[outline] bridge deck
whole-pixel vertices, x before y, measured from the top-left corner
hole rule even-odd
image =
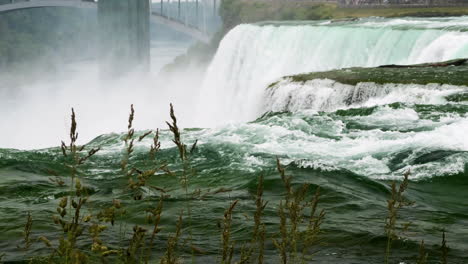
[[[97,8],[97,3],[93,0],[21,0],[10,0],[10,3],[0,4],[0,13],[5,12],[9,12],[22,9],[40,8],[49,7],[62,7],[85,8]],[[151,17],[152,21],[157,23],[166,25],[171,28],[175,30],[191,36],[196,39],[202,42],[207,43],[210,41],[210,37],[205,33],[200,30],[194,26],[188,25],[179,21],[157,13],[152,11]]]
[[[20,9],[39,8],[44,7],[64,7],[87,8],[96,8],[96,2],[92,1],[72,0],[35,0],[33,1],[11,1],[11,3],[4,4],[0,4],[0,12],[5,12],[12,11]]]

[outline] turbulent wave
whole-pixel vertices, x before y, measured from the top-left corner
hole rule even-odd
[[[183,139],[188,145],[198,139],[198,150],[193,164],[203,179],[216,181],[225,180],[232,175],[233,184],[237,184],[235,178],[258,173],[274,166],[275,157],[279,157],[287,164],[294,164],[300,168],[309,168],[322,171],[346,171],[371,179],[391,179],[398,178],[408,169],[412,170],[411,180],[420,180],[437,177],[458,175],[465,172],[465,167],[468,162],[468,144],[466,140],[468,104],[436,104],[394,103],[369,107],[351,108],[328,112],[321,112],[313,110],[299,110],[295,112],[271,112],[253,122],[231,124],[209,129],[192,129],[183,131]],[[92,168],[87,174],[96,179],[116,177],[116,170],[120,156],[123,151],[122,134],[107,134],[99,137],[89,143],[88,147],[102,147]],[[0,151],[0,167],[25,168],[35,173],[44,173],[42,169],[60,162],[60,152],[57,148],[34,152]],[[172,142],[172,136],[168,130],[162,130],[160,136],[162,147],[160,160],[177,161],[177,151]],[[145,160],[151,143],[151,139],[136,143],[135,149],[136,160]]]
[[[306,72],[327,70],[355,66],[376,66],[386,64],[409,64],[447,60],[464,57],[468,57],[468,33],[466,29],[468,17],[459,18],[431,19],[367,19],[356,22],[338,23],[325,22],[304,24],[284,23],[248,25],[241,25],[233,29],[222,41],[216,55],[207,72],[199,103],[200,121],[205,125],[215,125],[229,121],[246,121],[251,120],[260,115],[264,89],[272,82],[283,76]]]

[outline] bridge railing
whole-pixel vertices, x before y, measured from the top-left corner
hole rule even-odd
[[[174,29],[190,35],[199,40],[205,42],[209,41],[211,35],[217,31],[221,23],[217,11],[217,0],[145,0],[151,2],[151,13],[153,20],[158,23],[164,24]],[[100,4],[110,3],[106,1],[90,0],[0,0],[0,12],[7,12],[22,9],[44,7],[68,7],[95,8]]]
[[[196,29],[206,34],[215,31],[212,27],[213,23],[212,22],[218,18],[217,9],[217,0],[157,0],[152,2],[152,13],[173,21],[176,21],[183,24],[187,27]]]

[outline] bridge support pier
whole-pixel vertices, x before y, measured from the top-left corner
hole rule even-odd
[[[150,0],[99,0],[98,5],[98,12],[100,32],[100,42],[101,72],[106,75],[119,75],[131,72],[142,72],[149,71],[150,65]]]

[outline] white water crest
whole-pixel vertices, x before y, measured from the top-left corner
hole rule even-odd
[[[207,72],[199,101],[199,121],[202,126],[213,126],[231,121],[242,122],[254,119],[262,112],[264,91],[269,84],[284,76],[307,72],[318,71],[357,66],[369,67],[390,64],[410,64],[441,61],[464,57],[468,57],[468,33],[466,29],[468,17],[459,18],[427,19],[406,18],[402,19],[380,19],[376,18],[346,23],[314,22],[307,24],[279,23],[271,24],[247,24],[238,26],[225,36]]]
[[[316,79],[302,83],[294,82],[287,78],[280,81],[267,89],[264,104],[262,111],[267,112],[295,111],[310,109],[318,111],[333,111],[338,109],[366,107],[389,104],[398,102],[402,103],[425,104],[441,104],[448,103],[444,97],[462,92],[468,92],[468,86],[461,86],[434,84],[421,85],[419,84],[380,84],[363,82],[356,85],[347,85],[331,80]]]
[[[441,118],[426,117],[411,104],[406,104],[396,109],[385,105],[378,106],[370,115],[359,115],[341,116],[332,112],[318,112],[314,110],[300,110],[293,113],[277,113],[249,123],[234,123],[207,129],[193,130],[185,130],[182,135],[183,141],[189,144],[197,140],[200,151],[193,162],[199,164],[212,161],[216,156],[229,161],[226,165],[219,165],[215,170],[239,170],[249,172],[259,171],[259,168],[271,168],[275,156],[280,157],[284,164],[293,163],[300,167],[317,169],[326,171],[347,170],[362,176],[377,179],[400,179],[402,174],[409,169],[412,171],[411,180],[421,180],[434,177],[449,176],[463,172],[468,161],[468,142],[465,134],[468,129],[468,119],[466,113],[444,112],[436,104],[430,113]],[[109,140],[110,144],[104,145],[98,155],[107,155],[121,152],[124,147],[120,140]],[[174,148],[173,135],[166,130],[160,133],[161,149]],[[453,153],[442,158],[438,158],[425,162],[415,162],[417,158],[441,150]],[[152,142],[151,136],[135,144],[135,150],[146,154]],[[394,158],[403,153],[409,153],[400,161],[395,163]],[[211,166],[204,166],[203,170],[214,170]],[[359,126],[353,128],[348,125]]]

